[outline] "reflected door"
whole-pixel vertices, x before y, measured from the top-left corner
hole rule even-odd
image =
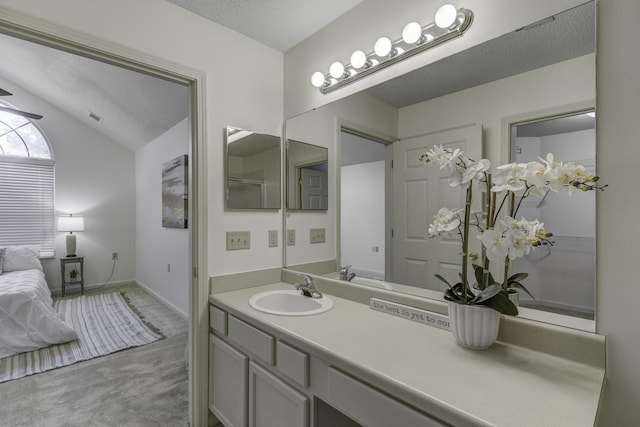
[[[313,210],[326,210],[328,207],[328,178],[327,171],[304,167],[305,168],[300,168],[300,189],[301,193],[302,209]]]
[[[458,274],[461,270],[461,242],[457,234],[450,237],[437,239],[428,239],[428,227],[437,211],[442,207],[459,208],[464,206],[464,192],[458,188],[451,188],[448,183],[449,172],[441,170],[437,166],[429,167],[420,162],[419,157],[435,145],[441,145],[445,148],[461,148],[469,158],[476,160],[481,158],[482,125],[471,125],[465,127],[442,131],[403,139],[393,144],[393,205],[392,212],[393,230],[391,260],[391,276],[393,282],[434,290],[443,290],[446,285],[437,279],[434,274],[440,274],[452,283],[459,281]],[[475,245],[472,249],[479,253],[480,248],[479,241],[472,237],[469,243]]]

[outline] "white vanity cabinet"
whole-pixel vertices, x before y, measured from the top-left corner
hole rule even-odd
[[[210,323],[215,334],[210,334],[209,377],[209,410],[227,427],[281,427],[285,426],[308,427],[310,422],[310,398],[273,374],[270,370],[277,370],[274,365],[276,342],[274,337],[223,311],[212,306],[210,310]],[[301,383],[307,380],[308,374],[298,368],[308,369],[307,355],[279,342],[277,349],[282,349],[282,359],[288,361],[284,374],[293,376],[293,380]]]
[[[386,427],[392,425],[400,425],[410,427],[438,427],[446,425],[437,420],[344,373],[335,367],[318,358],[313,358],[306,353],[286,343],[286,336],[276,337],[241,319],[215,306],[210,307],[210,325],[213,332],[210,336],[210,377],[209,408],[226,427],[258,426],[263,427],[332,427],[336,425],[349,426]],[[321,399],[324,403],[311,405],[315,398]]]

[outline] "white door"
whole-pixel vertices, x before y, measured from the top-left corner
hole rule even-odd
[[[304,167],[300,169],[301,183],[301,191],[302,209],[307,210],[326,210],[328,207],[328,176],[327,171]]]
[[[444,290],[447,286],[433,275],[440,274],[453,284],[460,280],[458,274],[461,270],[461,242],[457,234],[445,238],[435,239],[428,239],[428,226],[433,220],[435,213],[443,206],[451,209],[464,207],[464,192],[458,188],[451,188],[448,183],[449,173],[436,166],[428,166],[420,162],[419,157],[435,145],[441,145],[446,148],[461,148],[467,157],[476,160],[481,159],[482,149],[482,125],[471,125],[403,139],[393,144],[393,169],[392,173],[393,187],[392,230],[392,282],[434,290]],[[480,247],[478,238],[470,237],[470,249],[478,252]]]

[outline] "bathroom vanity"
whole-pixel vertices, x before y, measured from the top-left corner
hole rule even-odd
[[[251,307],[248,301],[257,293],[281,289],[292,289],[292,285],[282,282],[210,295],[210,380],[209,409],[227,426],[265,425],[270,426],[388,426],[392,425],[413,426],[534,426],[549,425],[580,426],[595,425],[604,378],[604,337],[567,329],[565,340],[575,341],[585,349],[573,355],[554,354],[543,346],[537,349],[500,341],[486,351],[471,351],[458,346],[450,332],[373,310],[366,304],[336,290],[345,287],[316,276],[316,284],[333,302],[332,308],[324,313],[306,316],[285,316],[263,313]],[[534,335],[545,334],[545,325],[539,330],[528,329],[531,322],[525,321],[521,332]],[[551,340],[563,340],[561,331],[549,331]],[[377,298],[385,297],[385,290],[375,290]]]

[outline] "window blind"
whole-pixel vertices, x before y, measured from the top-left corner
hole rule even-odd
[[[15,245],[40,245],[40,257],[52,257],[54,253],[54,164],[52,160],[20,159],[10,159],[0,159],[0,247]]]

